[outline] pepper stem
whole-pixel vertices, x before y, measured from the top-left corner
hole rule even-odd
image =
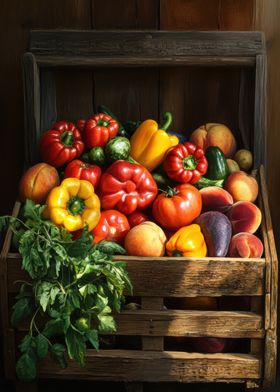
[[[167,186],[167,188],[165,192],[165,196],[168,197],[172,197],[178,193],[180,192],[175,188],[173,188],[169,186]]]
[[[105,120],[98,120],[97,123],[98,126],[102,126],[106,127],[111,123],[109,121]]]
[[[60,138],[61,142],[66,146],[72,146],[73,144],[74,139],[73,134],[72,132],[67,131],[63,133],[62,134]]]
[[[164,120],[164,124],[159,128],[162,130],[163,130],[167,131],[169,128],[172,122],[173,118],[172,119],[172,114],[169,112],[165,112],[163,116]]]
[[[78,196],[72,196],[69,200],[67,204],[67,208],[70,214],[74,216],[80,215],[83,211],[85,207],[85,204],[83,199]]]
[[[182,257],[182,253],[178,250],[177,249],[173,251],[172,254],[173,257]]]
[[[197,163],[195,157],[192,155],[190,155],[186,157],[183,160],[183,166],[185,170],[195,170],[197,166]]]

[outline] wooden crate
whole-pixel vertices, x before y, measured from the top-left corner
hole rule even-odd
[[[37,161],[37,145],[40,135],[56,120],[58,109],[54,73],[55,69],[87,70],[111,70],[114,75],[136,69],[143,76],[143,71],[157,70],[161,83],[161,89],[170,93],[167,81],[177,80],[176,91],[172,93],[172,98],[182,96],[179,75],[185,67],[198,83],[202,76],[207,81],[214,71],[226,81],[238,82],[238,98],[233,105],[238,112],[236,123],[236,136],[240,144],[253,150],[255,167],[260,168],[258,175],[260,190],[258,204],[262,211],[263,217],[260,233],[265,247],[264,257],[258,259],[226,258],[169,258],[120,257],[127,261],[127,269],[134,288],[134,296],[141,298],[141,310],[124,311],[117,315],[117,336],[129,336],[131,341],[140,336],[140,347],[131,349],[88,350],[85,368],[81,368],[71,360],[67,369],[61,369],[50,360],[43,361],[39,370],[39,378],[79,379],[136,382],[245,382],[247,387],[271,386],[275,383],[276,356],[277,258],[269,209],[264,169],[260,164],[265,163],[265,76],[266,62],[263,36],[259,33],[161,32],[32,31],[30,37],[30,51],[24,55],[25,115],[25,148],[26,164],[30,165]],[[15,379],[16,346],[22,330],[13,330],[10,325],[10,298],[16,294],[19,286],[13,282],[26,278],[25,273],[21,269],[21,256],[10,252],[11,233],[7,232],[1,256],[1,303],[7,378]],[[196,337],[219,337],[235,339],[249,339],[249,349],[245,352],[230,352],[218,354],[204,354],[168,349],[167,340],[173,337],[179,338]],[[247,311],[235,310],[204,311],[177,309],[166,309],[163,305],[167,299],[198,296],[223,297],[245,296],[250,298],[250,307]],[[204,113],[218,114],[211,105],[206,103]],[[231,106],[225,114],[225,120],[233,115]],[[18,213],[20,203],[15,203],[14,215]],[[191,92],[193,85],[189,84]]]

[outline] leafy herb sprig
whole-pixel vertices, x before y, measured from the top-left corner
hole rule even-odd
[[[125,263],[113,261],[112,256],[115,252],[123,254],[124,250],[121,246],[108,242],[99,243],[92,247],[93,238],[86,227],[79,238],[73,241],[70,233],[42,217],[44,206],[36,205],[28,199],[23,210],[23,219],[8,216],[0,217],[0,230],[9,226],[19,241],[19,252],[22,257],[22,267],[30,276],[31,282],[23,282],[13,308],[11,322],[13,327],[18,327],[24,319],[30,319],[29,331],[20,343],[19,347],[21,354],[16,365],[16,369],[19,379],[29,381],[36,378],[37,368],[37,361],[49,355],[63,368],[67,367],[66,352],[70,359],[75,359],[82,367],[85,363],[86,344],[90,343],[95,349],[99,349],[99,332],[106,333],[116,331],[116,325],[111,311],[119,311],[124,298],[123,293],[125,288],[132,292],[131,283],[125,269]]]

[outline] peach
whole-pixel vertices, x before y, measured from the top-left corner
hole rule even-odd
[[[258,237],[253,234],[244,232],[239,232],[241,233],[236,234],[232,237],[229,249],[228,256],[231,257],[254,258],[261,257],[263,253],[263,245],[261,241]]]
[[[21,201],[23,202],[27,199],[31,199],[35,203],[44,204],[50,191],[59,184],[60,181],[58,172],[54,167],[46,163],[39,163],[35,165],[30,167],[22,176],[19,183],[19,196]]]
[[[262,214],[259,208],[254,204],[250,202],[246,201],[241,201],[233,204],[228,211],[227,215],[232,225],[233,235],[241,232],[251,233],[252,234],[256,232],[260,225],[262,217]]]
[[[252,176],[248,174],[243,171],[236,171],[238,172],[231,173],[228,177],[225,182],[224,187],[232,196],[235,202],[240,201],[245,201],[254,202],[257,198],[259,189],[257,180]]]
[[[235,171],[240,171],[240,168],[238,164],[235,160],[231,159],[226,159],[227,165],[230,173],[237,172]]]
[[[245,149],[241,149],[237,151],[234,156],[235,161],[237,162],[241,170],[247,171],[250,170],[253,164],[253,156],[251,152],[251,151]]]
[[[230,129],[226,125],[217,123],[208,123],[201,126],[197,129],[193,131],[190,137],[190,141],[197,145],[205,150],[210,146],[216,146],[220,148],[223,152],[226,158],[231,158],[236,150],[236,141],[234,136]]]
[[[149,221],[145,221],[145,222],[133,227],[126,236],[124,245],[128,255],[141,256],[149,256],[156,257],[163,256],[165,252],[165,246],[166,238],[165,234],[161,228],[153,222]]]
[[[232,198],[231,194],[224,189],[216,186],[212,186],[210,187],[203,188],[198,192],[200,192],[202,199],[202,212],[211,211],[216,211],[225,212],[233,203],[233,198]]]

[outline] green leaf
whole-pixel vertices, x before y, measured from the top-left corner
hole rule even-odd
[[[16,372],[19,379],[25,381],[31,381],[35,379],[36,377],[37,372],[36,367],[36,357],[33,355],[29,353],[23,353],[25,354],[21,355],[17,362],[16,367]]]
[[[67,249],[69,257],[79,257],[83,258],[87,255],[91,248],[92,247],[93,237],[86,227],[84,228],[82,233],[80,237],[72,242],[72,243],[68,245]]]
[[[101,241],[95,245],[96,249],[100,250],[99,251],[109,255],[118,255],[116,254],[122,255],[126,254],[126,250],[120,245],[115,242],[111,241]]]
[[[64,322],[62,319],[58,318],[57,319],[53,319],[47,322],[42,332],[48,338],[59,335],[62,335],[64,331]]]
[[[98,334],[97,330],[90,330],[85,333],[85,336],[96,350],[99,350],[99,341]]]
[[[65,339],[67,347],[68,354],[71,359],[75,359],[81,366],[84,366],[84,360],[86,349],[86,347],[84,339],[82,335],[71,327],[67,330],[65,337]]]
[[[13,312],[11,318],[11,323],[13,327],[16,327],[33,312],[34,308],[34,304],[33,299],[32,297],[22,297],[12,306]]]
[[[100,332],[112,332],[116,331],[116,325],[114,320],[112,316],[108,315],[104,315],[100,314],[102,315],[98,315],[99,324],[98,328]]]
[[[25,203],[23,211],[23,215],[26,220],[28,219],[37,222],[35,221],[41,220],[42,213],[45,207],[46,206],[38,205],[39,204],[36,205],[32,200],[28,199],[27,199]]]
[[[34,349],[36,348],[36,340],[32,335],[28,334],[22,340],[20,345],[19,346],[21,352],[24,353],[29,352]]]
[[[69,300],[70,300],[73,307],[77,309],[79,309],[81,304],[80,303],[80,297],[79,292],[74,291],[72,290],[69,296]]]
[[[37,357],[40,359],[44,358],[47,355],[49,346],[48,339],[41,333],[37,335],[35,339],[36,339],[36,349]]]
[[[67,362],[66,362],[64,354],[66,350],[66,347],[63,345],[58,343],[51,345],[51,355],[52,357],[63,369],[67,367]]]
[[[48,305],[51,300],[51,291],[53,288],[53,283],[45,281],[43,281],[37,285],[37,293],[36,298],[39,302],[44,312],[45,312]]]

